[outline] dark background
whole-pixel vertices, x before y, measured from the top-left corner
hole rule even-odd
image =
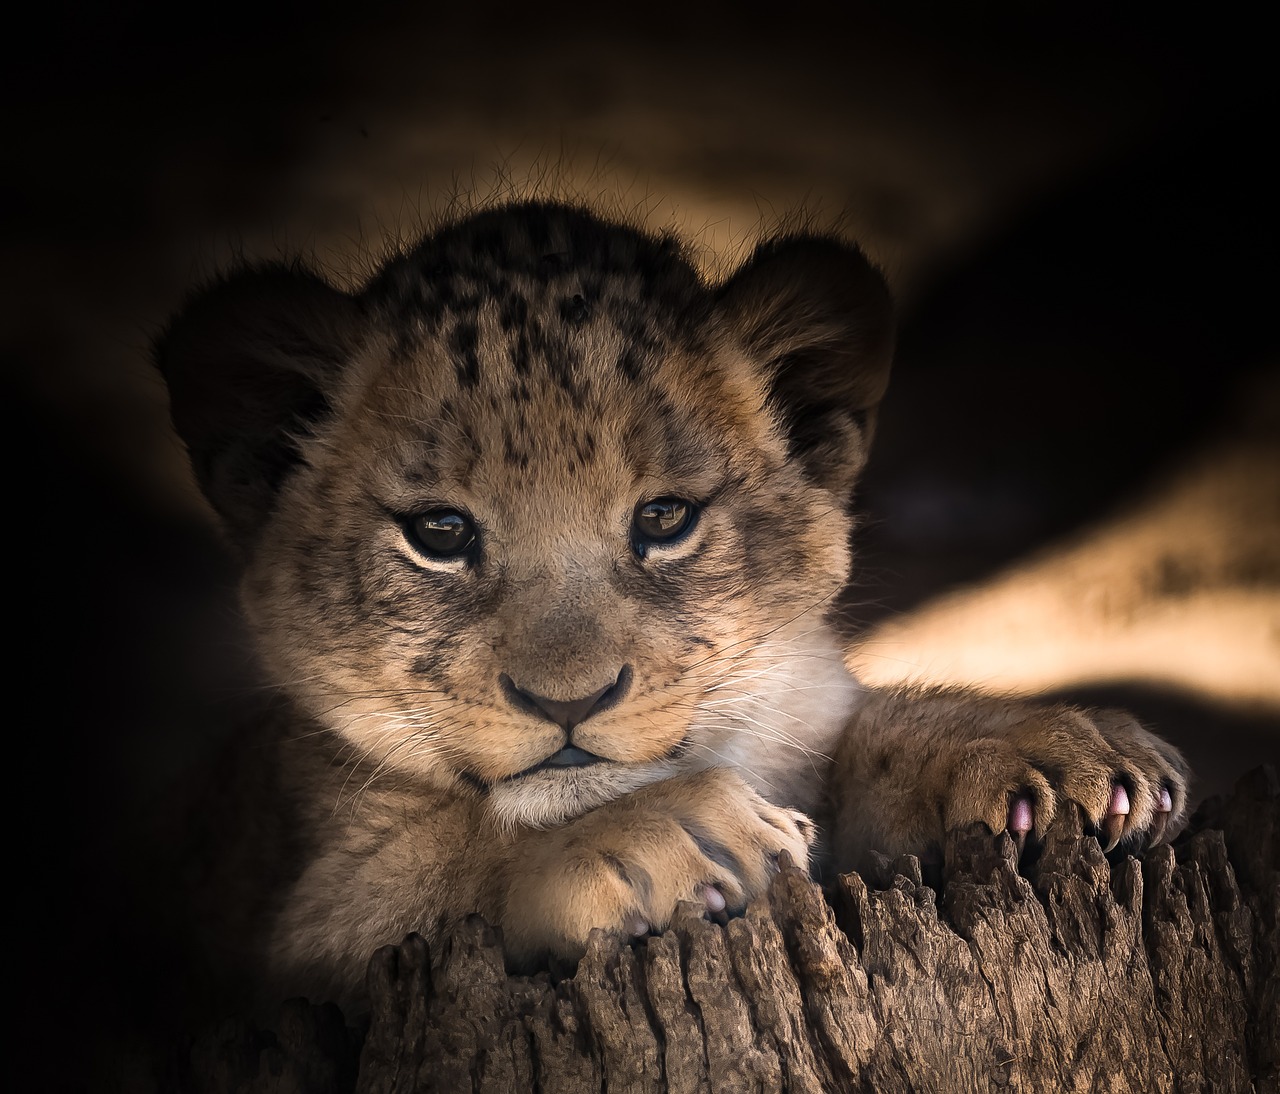
[[[110,1009],[120,982],[143,978],[123,940],[148,911],[118,906],[133,854],[120,825],[207,758],[241,681],[228,565],[188,479],[147,354],[150,339],[192,286],[231,259],[301,251],[341,278],[378,252],[391,228],[407,236],[471,189],[569,193],[611,208],[636,206],[714,241],[732,216],[740,231],[802,213],[807,223],[845,229],[884,265],[902,305],[899,363],[864,489],[863,574],[852,611],[865,625],[900,615],[1119,512],[1187,454],[1229,440],[1276,365],[1273,65],[1262,24],[1226,6],[1153,19],[1086,4],[895,5],[891,10],[793,5],[764,11],[642,5],[628,11],[553,4],[434,12],[406,6],[116,4],[107,9],[48,4],[13,28],[5,52],[3,356],[11,394],[10,602],[17,607],[12,811],[24,953],[54,1010],[33,1009],[41,1033],[56,1038]],[[1277,708],[1145,683],[1063,680],[1067,693],[1128,701],[1184,746],[1212,791],[1277,750]],[[1255,517],[1278,528],[1276,554],[1238,579],[1240,589],[1274,605],[1280,576],[1280,515],[1266,505]]]

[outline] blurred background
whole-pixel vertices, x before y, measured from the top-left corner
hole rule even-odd
[[[859,577],[844,610],[865,637],[850,657],[869,682],[958,682],[1130,706],[1189,755],[1204,795],[1280,752],[1280,362],[1275,305],[1274,67],[1261,24],[1226,6],[1148,17],[1087,3],[609,7],[534,5],[45,5],[7,41],[3,349],[13,408],[11,601],[17,608],[19,718],[14,726],[19,860],[37,936],[65,958],[99,933],[92,914],[123,868],[116,822],[209,757],[228,697],[243,689],[228,565],[173,434],[147,347],[187,292],[231,261],[297,255],[353,286],[391,249],[455,209],[510,196],[566,196],[688,237],[712,276],[779,225],[841,230],[885,269],[901,307],[900,355],[862,492]]]

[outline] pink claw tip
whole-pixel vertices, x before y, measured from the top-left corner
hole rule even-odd
[[[726,901],[724,896],[718,889],[711,885],[703,886],[703,896],[707,909],[714,914],[724,911],[726,907]]]
[[[1022,834],[1030,831],[1034,826],[1033,806],[1030,799],[1022,795],[1015,799],[1010,808],[1007,827],[1010,832]]]
[[[1116,784],[1113,788],[1107,812],[1110,815],[1127,815],[1130,811],[1130,803],[1128,795],[1123,785]]]
[[[1167,788],[1161,788],[1159,796],[1158,810],[1162,812],[1172,812],[1172,800],[1170,792]]]

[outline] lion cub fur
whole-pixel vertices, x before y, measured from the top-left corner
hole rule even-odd
[[[624,934],[663,929],[679,899],[738,908],[763,891],[783,849],[797,862],[851,869],[870,851],[936,852],[948,827],[977,820],[1003,830],[1014,794],[1034,800],[1037,834],[1067,797],[1101,820],[1117,779],[1131,792],[1126,845],[1139,847],[1167,792],[1175,826],[1186,806],[1186,769],[1177,753],[1128,719],[957,693],[869,694],[848,674],[829,610],[851,575],[851,500],[887,383],[893,347],[892,308],[883,278],[852,245],[802,234],[767,240],[723,283],[707,283],[677,243],[558,204],[528,203],[483,211],[442,228],[387,263],[357,294],[340,291],[306,270],[273,264],[238,271],[192,298],[156,347],[178,431],[243,568],[241,602],[275,696],[234,757],[234,788],[217,855],[203,875],[194,923],[220,972],[243,969],[265,999],[300,993],[358,1008],[369,955],[413,930],[433,940],[472,911],[501,926],[514,964],[579,955],[593,927]],[[692,523],[670,541],[639,541],[637,512],[660,499],[677,499]],[[425,547],[412,530],[424,514],[473,535],[457,555]]]

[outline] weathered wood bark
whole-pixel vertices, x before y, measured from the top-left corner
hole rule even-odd
[[[940,906],[913,858],[883,863],[878,878],[841,877],[831,902],[796,869],[780,874],[765,902],[722,928],[689,911],[664,935],[631,949],[597,938],[571,979],[507,977],[498,933],[476,918],[435,955],[416,937],[378,952],[369,970],[372,1017],[361,1049],[335,1009],[289,1003],[275,1036],[233,1026],[198,1045],[186,1073],[190,1088],[204,1091],[541,1092],[545,1094],[887,1091],[1280,1091],[1280,782],[1271,768],[1245,776],[1230,799],[1206,802],[1179,843],[1111,866],[1071,810],[1052,829],[1039,861],[1020,877],[1008,837],[957,833],[948,849],[949,872]]]

